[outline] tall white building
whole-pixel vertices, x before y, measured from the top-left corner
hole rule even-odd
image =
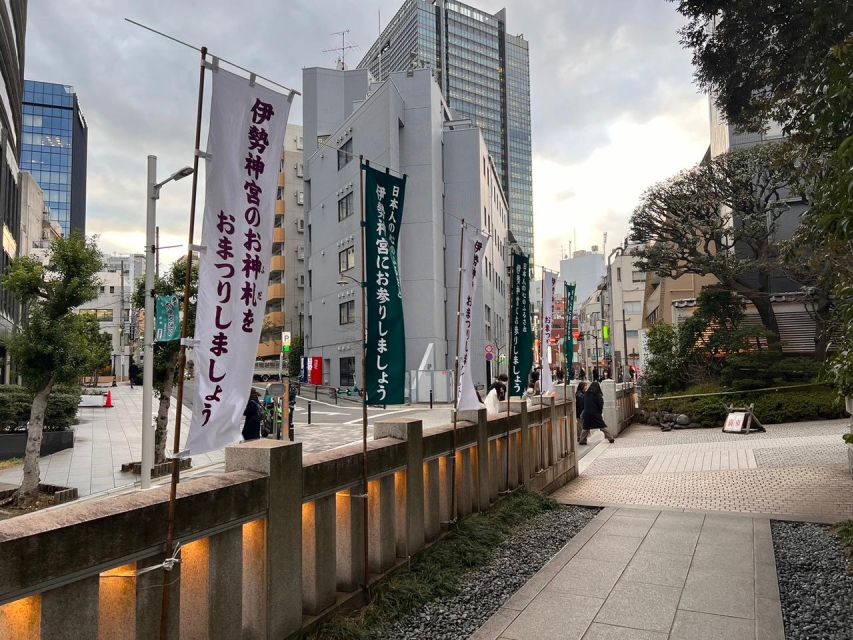
[[[304,70],[305,191],[307,272],[306,293],[306,355],[323,358],[325,383],[336,386],[361,385],[360,287],[353,281],[343,287],[337,283],[348,276],[359,282],[361,277],[359,157],[407,176],[400,244],[400,263],[406,339],[406,369],[452,370],[455,352],[460,220],[492,236],[484,259],[474,312],[471,347],[474,384],[487,384],[484,346],[507,333],[506,283],[507,233],[507,204],[500,180],[481,133],[469,120],[455,120],[428,68],[390,74],[384,82],[374,82],[368,70],[341,70],[310,68]]]
[[[560,261],[560,280],[576,284],[575,300],[579,302],[587,299],[596,288],[601,278],[605,273],[605,256],[599,251],[597,246],[592,246],[591,251],[577,250],[570,257]]]

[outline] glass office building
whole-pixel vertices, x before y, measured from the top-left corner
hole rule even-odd
[[[391,72],[417,67],[431,67],[455,118],[469,118],[480,126],[510,205],[510,230],[524,251],[533,254],[532,160],[528,42],[522,37],[506,33],[505,9],[491,15],[465,4],[443,0],[406,0],[358,66],[369,69],[375,78],[382,80]]]
[[[45,200],[49,208],[51,219],[57,221],[66,237],[73,229],[85,234],[87,137],[87,128],[73,87],[66,85],[25,80],[24,93],[21,162],[21,169],[30,172],[44,192]]]

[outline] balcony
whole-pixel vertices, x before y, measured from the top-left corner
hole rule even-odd
[[[276,243],[285,243],[285,229],[282,227],[274,227],[273,242]]]
[[[285,212],[285,205],[284,200],[276,200],[275,212],[277,215],[286,213]]]
[[[275,311],[266,314],[264,318],[264,325],[273,328],[283,328],[285,320],[285,315],[283,311]]]
[[[273,255],[271,262],[271,271],[285,271],[285,257],[281,255]]]
[[[283,283],[276,283],[269,286],[267,295],[269,300],[282,299],[285,297],[285,288]]]
[[[277,357],[281,352],[282,344],[280,340],[274,340],[258,344],[257,356],[260,358],[276,356]]]
[[[280,172],[279,177],[278,186],[280,187],[284,187],[285,185],[285,174]]]

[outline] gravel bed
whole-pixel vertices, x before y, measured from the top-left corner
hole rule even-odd
[[[416,612],[396,622],[389,637],[398,640],[457,640],[467,638],[490,618],[492,614],[540,569],[575,535],[598,513],[599,509],[580,507],[559,507],[535,517],[496,548],[494,555],[488,563],[470,571],[463,579],[458,595],[429,602]]]
[[[786,635],[786,639],[850,640],[853,636],[853,577],[848,572],[848,561],[844,550],[828,526],[810,523],[773,521],[771,524]]]

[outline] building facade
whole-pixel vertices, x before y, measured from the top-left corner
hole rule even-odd
[[[400,268],[405,326],[407,371],[444,371],[454,368],[461,221],[490,235],[474,305],[471,340],[472,370],[475,384],[486,385],[485,345],[499,340],[508,332],[506,264],[508,207],[498,174],[480,130],[469,120],[454,120],[430,70],[422,69],[390,74],[385,82],[374,82],[368,70],[339,70],[311,68],[304,70],[305,191],[307,272],[306,287],[306,355],[323,358],[325,382],[335,386],[361,385],[360,264],[360,155],[375,165],[407,176],[400,244]]]
[[[19,255],[20,225],[19,168],[21,137],[24,59],[27,4],[26,0],[11,0],[0,5],[0,273],[4,273],[10,262]],[[19,318],[19,306],[12,295],[0,286],[0,383],[10,383],[11,365],[5,345]]]
[[[581,250],[575,251],[568,257],[560,261],[560,280],[576,284],[575,300],[579,303],[587,299],[596,288],[601,279],[605,274],[605,258],[599,247],[594,245],[590,251]]]
[[[98,296],[77,309],[77,313],[94,315],[98,319],[101,333],[109,334],[112,340],[111,367],[113,375],[119,380],[127,380],[130,362],[138,336],[137,310],[133,307],[133,296],[138,281],[145,277],[145,254],[131,254],[104,256],[104,269],[97,274],[100,285]]]
[[[455,119],[468,118],[480,128],[495,165],[510,207],[510,229],[524,252],[533,256],[533,230],[532,162],[530,101],[529,44],[523,37],[507,33],[505,9],[491,15],[472,6],[449,0],[406,0],[359,64],[359,68],[369,69],[375,78],[383,81],[389,73],[422,67],[431,68]]]
[[[257,354],[262,360],[278,360],[281,353],[281,332],[288,331],[294,336],[302,334],[304,319],[305,255],[303,135],[303,126],[288,124],[280,167],[279,182],[277,195],[272,256],[268,289],[265,322]]]
[[[65,237],[74,229],[85,235],[87,155],[87,127],[74,88],[68,85],[26,80],[24,86],[23,123],[21,158],[21,169],[31,173],[43,190],[52,218],[59,223]]]

